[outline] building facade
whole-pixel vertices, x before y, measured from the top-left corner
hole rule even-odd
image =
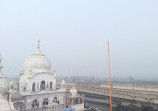
[[[51,63],[47,57],[41,53],[40,49],[40,45],[38,43],[38,48],[36,52],[34,54],[27,58],[24,64],[24,69],[21,73],[19,79],[19,91],[22,96],[24,101],[25,107],[24,109],[28,111],[31,110],[40,109],[49,110],[55,107],[55,105],[58,110],[60,109],[64,109],[65,108],[65,104],[64,98],[66,95],[66,89],[56,89],[56,72],[55,70],[51,68]]]
[[[72,108],[71,105],[66,106],[67,95],[72,93],[67,90],[66,89],[66,85],[65,81],[62,81],[60,90],[56,88],[56,71],[55,69],[51,67],[51,63],[49,59],[44,55],[41,52],[40,48],[40,44],[38,42],[38,47],[35,53],[31,55],[31,56],[27,58],[24,64],[24,69],[25,70],[21,71],[19,78],[19,87],[18,87],[20,95],[22,96],[22,99],[24,104],[24,108],[20,110],[33,111],[53,111],[62,110],[68,108]],[[80,105],[78,109],[84,109],[84,107],[82,104],[82,108]],[[78,92],[74,93],[77,94],[77,93]]]

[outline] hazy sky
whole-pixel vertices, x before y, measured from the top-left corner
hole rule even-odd
[[[111,71],[112,77],[127,77],[131,75],[135,78],[145,79],[143,78],[156,79],[158,76],[158,0],[84,0],[14,0],[0,0],[0,51],[2,55],[4,67],[2,71],[4,75],[12,77],[17,76],[24,66],[24,62],[27,57],[34,53],[37,47],[37,42],[39,38],[41,41],[41,47],[42,53],[48,57],[52,63],[52,66],[57,69],[57,76],[86,75],[91,75],[97,77],[103,77],[108,76],[107,57],[107,40],[110,40]]]

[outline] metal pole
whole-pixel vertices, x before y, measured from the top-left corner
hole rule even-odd
[[[111,90],[111,85],[110,72],[110,60],[109,47],[109,40],[108,42],[108,55],[109,67],[109,82],[110,94],[110,111],[112,111],[112,103]]]

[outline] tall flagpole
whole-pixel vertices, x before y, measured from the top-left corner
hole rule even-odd
[[[109,47],[109,40],[108,42],[108,55],[109,67],[109,82],[110,94],[110,111],[112,111],[112,103],[111,90],[111,85],[110,72],[110,60]]]

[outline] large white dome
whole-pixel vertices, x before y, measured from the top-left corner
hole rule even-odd
[[[39,48],[38,48],[36,52],[36,53],[31,56],[27,58],[24,65],[25,65],[25,69],[30,70],[50,70],[51,66],[51,62],[46,58],[48,57],[44,57],[46,56],[42,54]]]

